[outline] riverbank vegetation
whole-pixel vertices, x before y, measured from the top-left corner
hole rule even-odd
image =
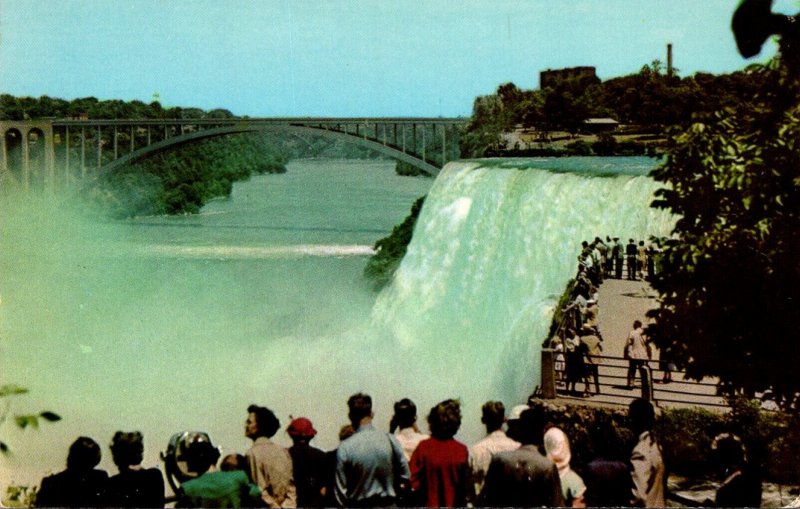
[[[246,179],[255,174],[286,172],[288,157],[284,151],[265,136],[254,134],[244,134],[206,140],[184,146],[177,150],[160,153],[136,163],[127,165],[112,173],[104,174],[83,188],[83,195],[95,206],[114,217],[125,217],[143,215],[195,213],[210,199],[229,196],[234,182]]]
[[[401,224],[394,227],[390,235],[377,241],[374,246],[376,252],[369,260],[364,270],[364,275],[374,283],[376,290],[383,288],[390,282],[405,254],[412,237],[414,228],[425,200],[425,195],[415,201],[408,216]]]

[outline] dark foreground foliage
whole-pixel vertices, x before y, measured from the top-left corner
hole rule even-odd
[[[800,312],[800,234],[800,73],[797,68],[777,60],[770,65],[750,70],[762,87],[752,100],[723,110],[708,122],[696,123],[674,135],[664,164],[651,175],[666,186],[658,192],[653,206],[669,210],[679,217],[672,236],[662,243],[663,267],[652,283],[660,295],[660,307],[649,315],[657,322],[647,330],[662,352],[666,351],[692,378],[716,377],[732,391],[749,395],[769,390],[783,408],[795,408],[800,387],[800,372],[797,368],[800,346],[795,333]]]
[[[698,408],[682,409],[663,409],[657,417],[655,431],[662,445],[665,462],[669,473],[695,478],[713,478],[720,474],[712,460],[711,444],[715,436],[722,432],[731,432],[741,437],[747,448],[749,462],[762,473],[764,481],[786,484],[800,484],[800,471],[796,467],[796,459],[800,453],[800,421],[787,413],[761,411],[758,402],[741,399],[735,401],[730,412],[720,413]],[[563,429],[570,438],[573,468],[579,473],[594,458],[601,457],[626,461],[634,444],[634,438],[627,426],[627,410],[603,407],[559,406],[540,402],[546,407],[549,422]]]

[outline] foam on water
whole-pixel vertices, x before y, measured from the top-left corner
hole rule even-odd
[[[367,256],[374,255],[375,251],[370,245],[303,245],[261,247],[221,246],[186,246],[160,245],[148,246],[138,251],[137,253],[145,256],[223,260],[228,259],[262,259],[289,258],[309,256],[318,257]]]

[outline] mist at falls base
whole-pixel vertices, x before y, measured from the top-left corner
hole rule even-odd
[[[58,412],[63,421],[21,431],[7,421],[0,430],[13,453],[0,459],[0,484],[38,484],[42,475],[63,469],[69,444],[79,435],[92,436],[103,448],[102,468],[116,473],[107,446],[115,430],[141,430],[145,436],[145,466],[160,466],[158,455],[174,432],[204,430],[227,452],[242,452],[250,446],[242,431],[249,403],[271,407],[283,424],[274,441],[289,446],[285,428],[291,416],[309,416],[319,432],[313,444],[326,450],[336,447],[338,428],[346,422],[346,397],[360,390],[373,395],[377,427],[387,429],[393,402],[408,396],[417,403],[421,429],[429,408],[442,399],[460,398],[464,420],[457,438],[469,444],[481,438],[480,407],[487,399],[501,399],[509,407],[524,401],[538,383],[539,350],[557,300],[575,269],[581,241],[608,234],[627,239],[669,234],[672,218],[648,207],[657,184],[644,176],[653,163],[650,159],[581,159],[451,162],[435,180],[397,177],[390,163],[307,161],[291,163],[287,174],[260,176],[236,185],[231,199],[209,203],[198,216],[144,218],[108,223],[72,212],[63,200],[31,193],[3,196],[0,209],[0,382],[26,386],[32,392],[13,401],[13,413]],[[392,284],[376,295],[361,275],[370,246],[403,220],[415,198],[429,192],[412,241]]]

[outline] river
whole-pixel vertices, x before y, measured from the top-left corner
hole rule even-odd
[[[20,431],[7,422],[0,429],[13,454],[0,458],[0,483],[36,484],[43,474],[63,468],[68,446],[79,434],[94,437],[103,448],[102,468],[115,472],[107,446],[115,430],[141,430],[145,437],[145,465],[154,466],[172,433],[184,430],[204,430],[227,452],[243,452],[249,444],[242,434],[247,405],[255,403],[272,407],[285,429],[290,415],[310,417],[320,432],[313,444],[324,449],[335,448],[338,428],[346,422],[346,398],[357,390],[374,395],[377,426],[387,427],[393,401],[408,396],[417,402],[423,424],[429,407],[446,398],[461,398],[465,420],[458,437],[468,444],[481,437],[480,406],[487,398],[502,398],[509,407],[525,399],[537,383],[539,350],[555,301],[574,270],[579,241],[610,233],[638,238],[669,233],[671,218],[647,208],[656,185],[644,175],[654,162],[647,159],[568,158],[545,160],[452,163],[436,180],[395,176],[393,163],[370,161],[297,161],[289,164],[287,174],[258,176],[236,185],[230,199],[211,202],[196,216],[140,218],[110,223],[83,217],[62,200],[47,196],[4,197],[0,214],[0,383],[16,383],[32,391],[12,401],[15,414],[51,410],[63,416],[63,421]],[[392,286],[377,295],[361,276],[371,246],[405,218],[415,198],[430,192],[409,251]],[[275,441],[290,444],[282,428]]]

